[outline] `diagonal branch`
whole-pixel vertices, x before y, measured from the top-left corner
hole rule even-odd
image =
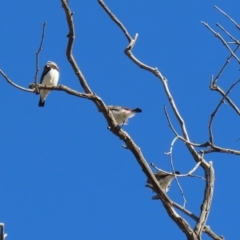
[[[152,73],[160,79],[162,83],[169,102],[176,117],[181,127],[183,134],[184,138],[189,142],[189,139],[185,124],[177,108],[173,98],[168,87],[167,80],[161,73],[157,68],[153,68],[147,65],[140,61],[133,55],[131,51],[135,44],[138,35],[136,34],[135,38],[127,37],[129,44],[126,48],[125,50],[125,54],[136,64],[140,67]],[[170,217],[171,217],[182,230],[186,235],[189,239],[197,239],[195,234],[192,230],[189,225],[186,225],[186,222],[183,224],[180,223],[176,217],[176,215],[170,215],[170,212],[168,212]],[[120,22],[117,18],[109,9],[103,1],[104,0],[98,0],[99,3],[102,7],[107,13],[114,22],[119,26],[119,22]],[[193,157],[197,162],[201,161],[201,157],[196,151],[191,144],[187,143],[186,144],[186,145]],[[202,160],[201,165],[206,171],[209,167],[209,164],[204,160]],[[182,218],[181,221],[185,221]],[[163,203],[165,207],[165,203],[163,202]],[[126,29],[125,26],[124,29]],[[122,27],[121,30],[123,30]]]
[[[206,23],[202,21],[200,22],[209,29],[215,36],[216,37],[220,39],[220,40],[223,44],[229,51],[238,62],[239,64],[240,62],[240,61],[238,57],[236,55],[228,45],[227,43],[220,34],[216,32]]]
[[[216,23],[216,27],[217,26],[229,36],[235,43],[239,45],[239,41],[235,38],[226,30],[225,30],[224,26],[223,28],[219,23]]]
[[[199,219],[198,217],[188,210],[175,202],[172,202],[173,206],[184,213],[185,214],[191,218],[195,221],[197,222]],[[203,229],[203,231],[213,239],[216,240],[224,240],[224,237],[222,236],[218,236],[211,230],[209,226],[205,226]]]
[[[100,98],[96,96],[96,100],[94,102],[101,111],[105,117],[108,122],[110,130],[117,136],[124,141],[129,150],[133,153],[139,164],[142,168],[146,175],[151,181],[153,185],[157,190],[167,211],[171,217],[175,220],[182,230],[186,231],[188,228],[188,234],[192,236],[194,234],[190,227],[188,223],[177,214],[172,206],[171,201],[168,197],[162,190],[157,180],[151,170],[147,162],[144,158],[139,148],[133,141],[126,132],[119,128],[118,128],[111,112]],[[69,39],[67,47],[67,57],[75,72],[80,82],[86,93],[92,93],[86,82],[86,81],[72,55],[72,47],[74,40],[74,26],[73,22],[72,13],[68,5],[68,0],[61,0],[63,8],[65,12],[69,28],[69,32],[68,37]]]
[[[211,81],[211,85],[215,86],[217,81],[220,77],[223,72],[230,61],[230,60],[233,56],[231,53],[230,55],[226,60],[226,61],[223,65],[223,66],[220,70],[216,77],[215,77],[213,81]],[[236,53],[238,49],[240,46],[240,45],[237,45],[237,46],[234,50],[233,52]]]
[[[233,22],[238,30],[240,30],[240,25],[235,21],[227,14],[218,7],[216,6],[213,7],[215,8],[219,11],[225,16],[232,22]]]
[[[114,14],[112,14],[110,10],[107,6],[103,1],[98,1],[99,3],[106,12],[114,22],[118,25],[125,35],[129,42],[133,41],[132,40],[132,39],[126,28],[124,26],[117,18]]]
[[[233,88],[235,86],[240,82],[240,79],[239,79],[234,83],[233,83],[226,93],[220,101],[216,108],[212,113],[210,116],[209,125],[208,124],[209,134],[209,140],[212,145],[213,143],[213,137],[212,124],[215,116],[221,105],[224,101],[225,98],[230,92]]]
[[[219,92],[224,98],[225,95],[225,99],[229,104],[236,112],[239,116],[240,114],[240,110],[238,108],[231,99],[227,96],[226,95],[224,92],[219,86],[215,85],[214,86],[211,82],[210,87],[211,90]]]

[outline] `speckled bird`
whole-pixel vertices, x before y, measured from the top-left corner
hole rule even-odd
[[[137,113],[139,113],[143,111],[139,108],[132,109],[124,107],[119,106],[115,106],[109,105],[108,107],[111,111],[118,125],[126,125],[128,121],[128,119],[132,117]]]

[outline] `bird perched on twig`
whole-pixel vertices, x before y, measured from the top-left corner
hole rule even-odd
[[[139,108],[132,109],[124,107],[119,106],[115,106],[109,105],[108,107],[111,111],[118,125],[126,125],[128,121],[128,119],[132,117],[137,113],[139,113],[143,111]]]
[[[160,171],[159,171],[154,174],[160,185],[160,186],[165,193],[169,191],[171,183],[174,177],[174,173],[170,174],[166,172]],[[149,179],[148,179],[145,186],[151,188],[154,192],[158,192],[156,190]],[[159,199],[159,196],[157,195],[155,196],[153,196],[152,199]],[[175,175],[181,174],[180,173],[179,171],[175,171]]]
[[[56,63],[51,61],[48,61],[43,70],[40,81],[40,84],[53,86],[57,86],[59,78],[59,69]],[[41,89],[40,92],[40,98],[38,106],[40,107],[44,107],[45,101],[50,91],[50,90],[45,89]]]

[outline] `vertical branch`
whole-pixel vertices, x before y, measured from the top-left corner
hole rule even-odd
[[[69,32],[67,36],[68,38],[68,43],[66,53],[68,60],[70,63],[74,71],[77,76],[82,87],[86,93],[92,94],[92,92],[88,85],[86,80],[80,69],[77,64],[72,53],[72,50],[75,37],[75,33],[73,19],[73,13],[70,9],[68,5],[68,0],[61,0],[62,4],[62,6],[65,12],[69,30]]]
[[[37,84],[37,80],[39,68],[39,56],[40,52],[42,49],[43,42],[44,40],[45,32],[46,22],[44,22],[43,25],[42,35],[39,47],[36,53],[36,72],[34,78],[34,80],[36,88],[36,93],[38,93]]]
[[[201,207],[201,213],[198,221],[196,225],[194,230],[197,235],[201,240],[201,235],[207,220],[210,210],[213,194],[214,186],[214,182],[215,178],[213,166],[212,162],[209,163],[210,167],[207,172],[206,170],[205,172],[206,184],[206,186],[204,194],[204,199],[203,203]]]

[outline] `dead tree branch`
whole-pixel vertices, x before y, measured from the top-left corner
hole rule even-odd
[[[215,8],[219,11],[225,16],[232,22],[233,22],[238,30],[240,30],[240,25],[235,21],[227,14],[218,7],[216,6],[213,7]]]
[[[213,33],[215,37],[219,38],[220,40],[223,44],[229,51],[238,62],[239,64],[240,62],[240,61],[238,57],[236,55],[228,45],[227,43],[220,34],[216,32],[206,23],[202,21],[200,22],[205,26]]]
[[[206,171],[210,168],[209,164],[203,159],[201,157],[196,151],[191,144],[187,143],[190,142],[186,128],[185,124],[177,108],[173,98],[168,87],[167,80],[161,73],[157,68],[153,68],[145,64],[137,59],[132,53],[132,48],[134,47],[138,35],[136,33],[135,38],[130,38],[132,37],[128,34],[126,35],[127,31],[125,27],[123,25],[117,18],[110,10],[104,2],[103,0],[98,0],[99,3],[105,11],[116,24],[118,25],[125,35],[129,43],[125,50],[125,54],[136,64],[141,68],[151,72],[152,73],[160,79],[162,83],[169,102],[176,117],[181,127],[185,141],[186,141],[186,145],[196,162],[197,162],[201,161],[201,165],[205,170]],[[188,239],[198,239],[197,235],[192,230],[188,225],[183,224],[179,223],[175,217],[170,215],[169,215],[177,224],[182,230],[186,235]],[[165,206],[164,202],[163,203]]]
[[[233,83],[229,89],[220,101],[216,108],[210,116],[209,125],[208,124],[209,128],[208,126],[209,132],[209,140],[212,145],[213,143],[213,137],[212,124],[215,116],[221,105],[224,101],[225,98],[230,92],[233,88],[235,86],[240,82],[240,79],[238,80],[234,83]]]
[[[141,167],[145,173],[148,179],[150,179],[153,185],[157,190],[160,196],[165,207],[169,214],[174,220],[184,231],[188,229],[187,233],[191,236],[194,234],[190,227],[188,223],[177,214],[176,213],[171,204],[171,200],[168,197],[162,190],[157,180],[151,170],[147,162],[144,158],[139,148],[133,141],[127,133],[121,129],[118,128],[112,114],[104,103],[100,98],[96,96],[96,100],[94,102],[101,111],[105,117],[108,122],[111,131],[122,140],[123,140],[128,148],[134,155]],[[66,54],[69,61],[80,82],[81,86],[82,86],[86,93],[92,93],[85,79],[73,57],[72,50],[75,35],[74,32],[74,26],[72,14],[67,0],[61,0],[63,9],[64,9],[69,28],[68,41],[67,49]]]
[[[213,195],[214,183],[215,178],[214,174],[214,170],[212,166],[212,162],[210,162],[210,167],[208,171],[206,173],[205,171],[206,184],[204,196],[204,200],[201,209],[201,213],[198,221],[194,229],[194,231],[201,240],[201,235],[204,227],[206,224],[207,219],[210,212],[210,209]]]

